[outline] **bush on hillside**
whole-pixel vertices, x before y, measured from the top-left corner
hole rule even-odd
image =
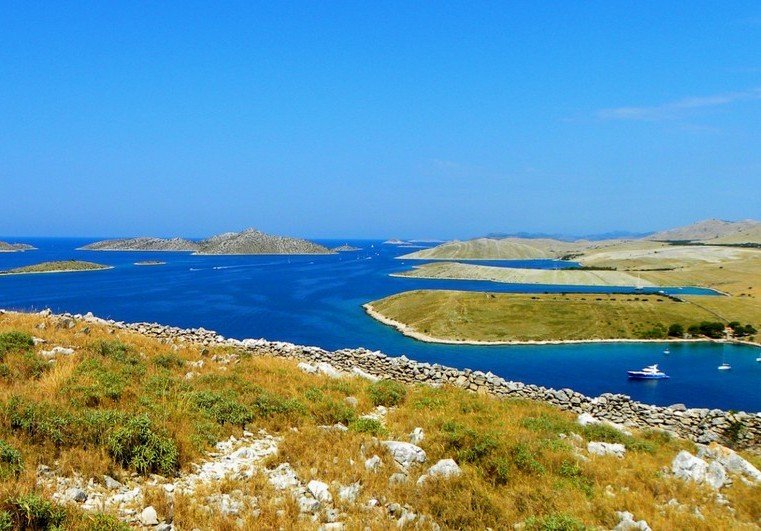
[[[383,406],[388,407],[400,405],[405,400],[407,392],[406,387],[402,384],[393,380],[381,380],[368,385],[368,393],[372,402],[376,406]]]
[[[237,401],[231,393],[225,393],[209,391],[199,391],[190,393],[189,398],[191,403],[209,417],[219,424],[230,424],[243,427],[254,419],[254,415],[250,408]]]
[[[9,515],[15,529],[27,529],[38,530],[59,529],[66,519],[66,513],[64,508],[54,504],[50,501],[35,493],[29,493],[20,495],[10,499],[5,502],[6,511]],[[7,521],[7,516],[2,519]]]
[[[174,441],[169,437],[159,434],[152,428],[150,419],[145,414],[131,419],[125,424],[114,429],[108,438],[107,445],[108,451],[115,461],[126,468],[130,467],[140,473],[160,473],[166,475],[173,475],[179,467],[179,451]]]
[[[20,332],[13,331],[0,334],[0,362],[4,359],[7,354],[14,352],[31,352],[34,345],[32,337],[28,334]]]
[[[683,337],[685,332],[683,325],[675,323],[670,325],[667,333],[668,337],[672,337],[679,338]]]
[[[0,440],[0,478],[6,478],[12,476],[18,476],[24,469],[23,461],[21,453],[15,448],[3,440]]]

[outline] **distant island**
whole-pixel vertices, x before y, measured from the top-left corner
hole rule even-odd
[[[181,238],[174,238],[168,239],[148,237],[135,237],[137,238],[114,239],[105,240],[92,243],[79,248],[79,250],[106,251],[195,251],[200,247],[197,243]]]
[[[402,240],[392,238],[383,242],[383,244],[394,245],[401,245],[406,243],[408,243]]]
[[[474,240],[464,241],[455,241],[442,244],[432,248],[425,249],[398,257],[404,259],[522,259],[541,259],[554,257],[551,253],[543,249],[515,241],[484,238],[479,238]]]
[[[32,250],[36,250],[36,248],[30,245],[21,243],[8,243],[0,240],[0,252],[20,252]]]
[[[148,261],[139,261],[134,263],[135,266],[157,266],[164,265],[167,263],[163,261],[150,260]]]
[[[332,251],[337,252],[350,252],[359,251],[363,250],[360,248],[346,244],[341,246],[333,248]]]
[[[218,235],[200,242],[199,247],[195,254],[204,255],[238,255],[261,254],[332,254],[331,250],[323,246],[306,240],[289,237],[269,235],[255,229],[248,229],[238,233],[232,232]]]
[[[333,252],[328,248],[306,240],[288,237],[269,235],[255,229],[247,229],[240,232],[230,232],[222,234],[197,242],[180,238],[164,239],[160,238],[144,237],[121,239],[113,239],[96,242],[83,246],[78,250],[105,251],[179,251],[192,252],[198,255],[245,255],[268,254],[329,254]]]
[[[34,274],[49,273],[78,272],[112,269],[112,266],[105,265],[92,262],[73,260],[67,261],[50,261],[37,264],[19,267],[10,270],[0,271],[0,275]]]

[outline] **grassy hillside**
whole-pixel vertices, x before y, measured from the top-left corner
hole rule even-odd
[[[654,286],[655,284],[625,272],[601,270],[579,270],[510,268],[448,262],[442,263],[429,263],[395,275],[396,276],[419,278],[485,280],[508,283],[535,284],[575,285],[624,286]]]
[[[110,269],[110,266],[85,261],[71,260],[69,261],[52,261],[26,266],[16,268],[4,271],[0,271],[0,274],[16,274],[39,273],[70,272]]]
[[[499,400],[453,388],[406,387],[399,384],[305,374],[297,369],[296,362],[191,345],[174,346],[136,334],[82,322],[69,329],[38,315],[1,314],[0,327],[0,526],[42,529],[123,529],[116,517],[128,518],[150,504],[161,521],[173,520],[176,529],[316,529],[327,519],[338,519],[349,529],[395,529],[400,518],[411,518],[409,526],[430,530],[432,520],[445,529],[485,528],[504,529],[522,521],[526,530],[613,528],[619,521],[614,512],[627,509],[656,529],[752,529],[761,517],[761,499],[755,489],[738,480],[721,491],[732,509],[720,504],[710,487],[685,482],[662,472],[681,448],[695,452],[692,444],[649,431],[628,436],[605,426],[579,427],[572,415],[537,403]],[[190,492],[179,488],[192,479],[193,463],[216,459],[208,450],[231,435],[237,438],[227,446],[247,442],[275,445],[277,453],[252,461],[250,473],[201,482]],[[267,478],[287,461],[300,481],[322,480],[332,494],[331,511],[318,510],[316,520],[303,516],[289,491],[276,490]],[[76,480],[108,496],[104,473],[123,483],[124,498],[139,489],[139,501],[105,506],[105,515],[81,510],[88,502],[50,503],[57,485]],[[409,481],[402,482],[391,456],[373,437],[403,441],[417,427],[426,434],[420,445],[427,455],[426,464],[409,466]],[[463,471],[459,477],[430,478],[418,486],[417,478],[439,459],[453,458]],[[620,442],[628,449],[624,458],[591,456],[586,450],[586,441]],[[341,486],[357,485],[355,501],[340,498]],[[54,346],[71,347],[74,352],[66,351],[47,361]],[[375,469],[366,468],[366,460],[377,454],[381,462]],[[349,427],[346,431],[320,428],[338,423]],[[48,341],[35,347],[31,334]],[[233,503],[241,503],[237,515],[228,511]],[[360,418],[372,412],[376,419]]]
[[[665,332],[672,323],[682,324],[684,328],[703,321],[718,321],[722,315],[728,322],[736,320],[751,324],[761,330],[761,308],[751,299],[720,297],[689,297],[687,302],[676,302],[668,297],[644,295],[560,294],[550,295],[498,294],[433,290],[421,290],[401,293],[370,303],[373,310],[410,328],[408,332],[415,332],[443,340],[496,341],[559,340],[638,338],[653,337],[659,329]]]

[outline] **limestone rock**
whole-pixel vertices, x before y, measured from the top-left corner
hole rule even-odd
[[[619,519],[619,522],[613,531],[652,531],[646,521],[644,520],[635,521],[631,512],[619,511],[615,513]]]
[[[590,454],[594,455],[603,456],[612,455],[618,458],[623,458],[626,452],[626,448],[623,444],[617,443],[597,442],[593,441],[588,443],[587,450]]]
[[[409,436],[410,443],[415,445],[419,445],[424,439],[425,435],[423,429],[419,427],[415,427]]]
[[[422,448],[410,443],[389,440],[382,443],[389,451],[392,455],[395,461],[403,467],[407,468],[416,463],[422,463],[426,461],[426,453]]]
[[[316,499],[322,503],[332,503],[332,496],[329,490],[328,485],[323,482],[315,480],[312,480],[307,484],[307,488],[314,497]]]
[[[139,517],[140,522],[145,526],[155,526],[159,524],[158,516],[156,510],[151,506],[144,508]]]

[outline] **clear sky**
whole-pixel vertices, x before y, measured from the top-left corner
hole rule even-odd
[[[213,2],[53,2],[22,0],[0,4],[0,235],[205,235],[252,226],[274,233],[312,237],[471,237],[495,231],[538,231],[573,234],[623,229],[643,232],[710,218],[761,218],[761,3],[724,1],[444,2],[403,1]]]

